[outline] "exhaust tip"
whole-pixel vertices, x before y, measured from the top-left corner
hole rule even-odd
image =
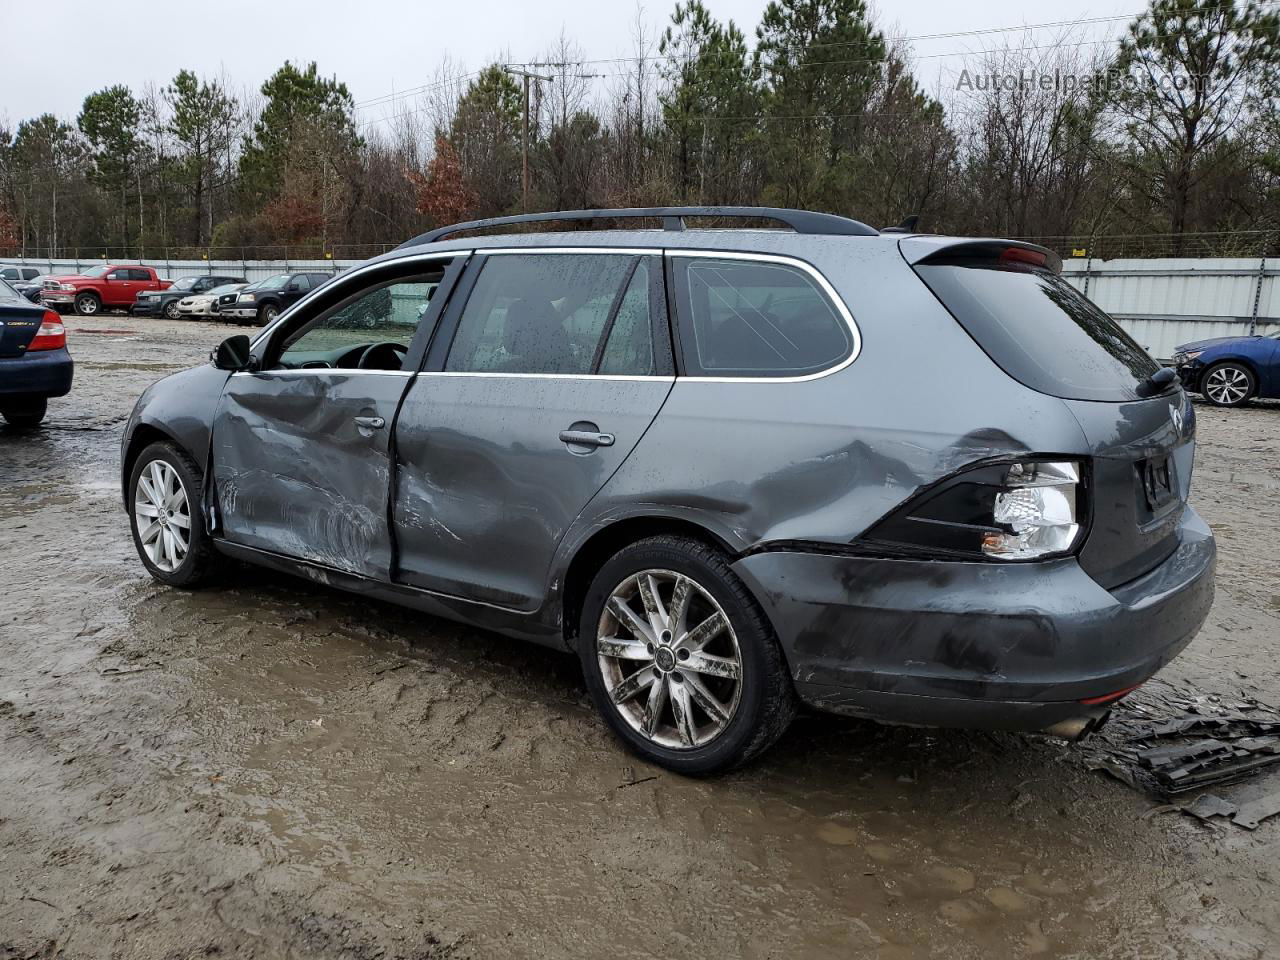
[[[1109,710],[1098,715],[1067,718],[1039,731],[1045,735],[1056,737],[1072,742],[1079,742],[1102,727],[1109,717]]]

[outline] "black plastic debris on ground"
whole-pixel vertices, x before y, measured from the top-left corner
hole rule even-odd
[[[1213,786],[1236,783],[1280,761],[1280,711],[1249,697],[1227,698],[1185,691],[1154,681],[1117,705],[1108,724],[1093,738],[1080,746],[1088,768],[1107,772],[1128,785],[1162,799]]]

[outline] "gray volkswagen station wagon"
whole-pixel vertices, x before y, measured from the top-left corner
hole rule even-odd
[[[1162,369],[1102,311],[1064,281],[1054,253],[1027,243],[878,230],[839,216],[766,208],[641,208],[508,217],[440,228],[328,281],[258,333],[223,341],[208,364],[160,380],[140,397],[123,437],[124,498],[140,560],[158,582],[186,588],[207,580],[225,560],[247,561],[577,654],[593,701],[622,742],[648,760],[688,775],[722,772],[759,754],[781,735],[800,705],[886,722],[1083,734],[1192,640],[1212,605],[1215,543],[1189,500],[1195,414],[1171,370]],[[536,234],[529,224],[554,221],[647,227]]]

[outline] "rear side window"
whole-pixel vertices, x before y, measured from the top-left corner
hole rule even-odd
[[[1051,270],[1019,263],[960,259],[918,264],[915,269],[932,291],[986,353],[1013,378],[1038,391],[1066,399],[1121,401],[1136,398],[1138,386],[1159,368],[1153,359],[1110,317]]]
[[[653,363],[650,337],[648,283],[633,280],[642,258],[626,254],[502,254],[487,256],[464,309],[445,366],[446,371],[578,375],[598,372],[647,372]],[[636,330],[636,317],[644,316],[644,331]],[[638,342],[645,339],[648,349]]]
[[[151,275],[149,271],[141,269],[132,269],[128,271],[128,279],[136,281],[151,281]]]
[[[848,358],[854,347],[849,326],[809,273],[793,265],[750,260],[678,257],[673,260],[680,308],[680,336],[686,372],[691,375],[768,378],[802,376],[823,371]]]

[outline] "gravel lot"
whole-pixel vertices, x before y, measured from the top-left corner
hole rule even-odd
[[[591,711],[573,659],[288,578],[247,570],[222,587],[191,594],[154,586],[133,556],[117,478],[119,433],[137,394],[153,379],[201,360],[231,327],[110,317],[68,319],[77,383],[37,433],[0,435],[0,958],[715,956],[720,957],[1280,957],[1280,817],[1249,833],[1229,825],[1208,827],[1082,767],[1073,748],[1041,738],[885,728],[827,717],[803,717],[763,762],[718,782],[684,781],[627,757]],[[1194,499],[1220,539],[1219,594],[1209,624],[1163,680],[1209,694],[1246,694],[1280,704],[1280,403],[1226,412],[1198,404],[1200,439]],[[1244,800],[1280,789],[1278,772],[1232,790]]]

